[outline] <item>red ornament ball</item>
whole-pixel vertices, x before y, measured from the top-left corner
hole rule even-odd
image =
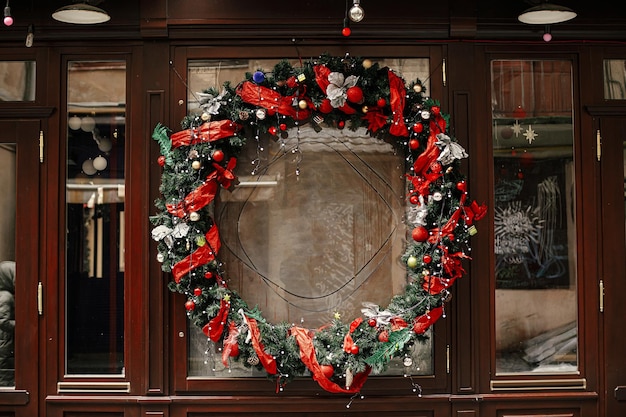
[[[377,320],[374,318],[370,318],[368,321],[368,325],[371,327],[375,327],[377,324]]]
[[[205,273],[204,276],[207,279],[212,279],[214,276],[213,272],[209,271]]]
[[[409,141],[409,148],[414,151],[415,149],[416,151],[419,147],[419,141],[416,139],[412,139],[410,140]]]
[[[410,203],[414,205],[417,205],[419,202],[419,196],[416,194],[412,194],[409,198]]]
[[[212,159],[218,163],[224,160],[224,153],[222,150],[216,149],[212,154]]]
[[[412,130],[416,133],[421,133],[423,131],[423,127],[424,128],[422,123],[416,123],[412,126]]]
[[[240,352],[238,344],[234,344],[231,348],[229,355],[230,357],[234,357],[238,356]]]
[[[185,304],[185,306],[186,310],[191,311],[193,311],[195,309],[196,305],[192,300],[188,300]]]
[[[349,37],[351,34],[351,29],[348,27],[344,27],[342,30],[342,35],[345,37]]]
[[[428,254],[425,254],[423,257],[423,262],[427,264],[431,263],[432,261],[432,256]]]
[[[382,343],[388,342],[389,340],[389,335],[388,331],[385,330],[378,334],[378,340]]]
[[[274,116],[276,113],[276,109],[273,107],[271,107],[267,109],[267,115],[272,116]]]
[[[359,353],[359,346],[355,344],[353,345],[352,345],[350,349],[350,353],[355,355]]]
[[[327,378],[330,379],[334,374],[334,369],[332,365],[326,364],[328,365],[322,365],[320,366],[322,374]]]
[[[347,100],[353,103],[358,103],[362,102],[363,98],[363,92],[361,88],[357,86],[354,86],[347,89],[346,94]]]
[[[319,111],[326,114],[330,113],[333,111],[333,107],[330,100],[326,98],[327,99],[323,99],[319,106]]]
[[[456,188],[460,191],[465,192],[467,188],[466,183],[465,181],[460,181],[456,184]]]
[[[278,131],[278,130],[275,126],[271,126],[268,128],[268,132],[272,135],[276,135]]]
[[[377,106],[383,108],[381,107],[385,107],[387,104],[387,102],[385,98],[379,98],[377,101]]]
[[[338,130],[339,129],[343,129],[345,126],[345,121],[341,120],[337,123]]]
[[[195,288],[194,291],[194,295],[196,296],[200,296],[202,293],[202,289],[200,288]]]
[[[427,229],[423,226],[418,226],[413,229],[412,233],[412,237],[415,241],[419,242],[423,242],[427,240],[429,235],[429,233]]]
[[[157,160],[158,164],[162,167],[165,165],[166,159],[162,154],[161,156],[159,156]]]
[[[279,128],[281,131],[285,131],[287,129],[287,125],[285,123],[281,123],[279,126]]]
[[[297,86],[297,80],[295,76],[292,76],[287,79],[286,83],[289,88],[293,88]]]

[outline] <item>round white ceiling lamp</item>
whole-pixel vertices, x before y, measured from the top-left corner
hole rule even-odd
[[[61,22],[75,24],[81,24],[85,25],[103,23],[109,21],[110,17],[106,11],[90,4],[87,2],[79,2],[59,8],[52,15],[53,19]]]
[[[541,25],[547,25],[565,22],[571,20],[577,16],[576,12],[566,7],[545,2],[537,6],[531,7],[518,16],[518,20],[523,23]]]

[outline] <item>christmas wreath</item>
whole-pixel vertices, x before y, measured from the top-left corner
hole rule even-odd
[[[334,393],[358,393],[369,375],[384,370],[392,358],[405,357],[413,344],[426,338],[425,332],[444,314],[444,304],[450,297],[449,288],[464,274],[463,261],[468,258],[469,239],[476,231],[473,223],[485,215],[487,207],[468,200],[466,180],[459,171],[459,162],[467,153],[447,132],[448,116],[442,113],[438,102],[427,97],[419,79],[409,84],[391,70],[367,59],[323,55],[295,67],[283,60],[270,71],[258,70],[234,87],[226,82],[221,90],[209,89],[200,94],[201,113],[185,117],[180,131],[174,133],[160,124],[152,134],[160,148],[159,164],[162,168],[161,197],[155,201],[157,212],[152,218],[152,238],[158,242],[158,259],[164,271],[171,273],[170,290],[184,294],[187,299],[185,306],[188,317],[212,341],[220,345],[222,361],[227,367],[231,358],[264,371],[281,386],[292,378],[310,374],[324,390]],[[408,277],[404,292],[392,297],[387,307],[364,302],[361,316],[345,324],[337,313],[326,326],[313,330],[286,323],[269,323],[256,307],[251,307],[227,284],[219,257],[221,243],[217,225],[212,218],[212,205],[220,189],[235,187],[238,182],[234,172],[238,154],[249,136],[263,134],[279,137],[306,123],[312,123],[317,130],[324,126],[353,129],[365,127],[372,140],[393,139],[406,152],[407,225],[412,232],[402,258]]]

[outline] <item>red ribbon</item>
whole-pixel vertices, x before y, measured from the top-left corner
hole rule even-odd
[[[228,365],[228,357],[235,357],[239,355],[239,351],[238,340],[239,331],[235,322],[231,321],[229,324],[229,333],[224,341],[222,353],[222,362],[226,368]]]
[[[226,301],[223,298],[220,303],[220,309],[215,317],[210,320],[202,329],[205,335],[210,338],[213,342],[217,342],[221,338],[224,328],[224,324],[226,323],[230,308],[230,302]]]
[[[429,312],[425,314],[415,318],[413,322],[413,331],[417,334],[422,334],[442,316],[443,312],[443,307],[436,307]]]
[[[440,294],[444,290],[450,288],[454,282],[456,278],[449,279],[428,275],[423,277],[424,281],[421,287],[432,295]]]
[[[219,251],[221,244],[217,227],[214,223],[213,226],[205,233],[206,243],[195,251],[174,265],[172,269],[172,273],[176,283],[179,283],[180,279],[192,270],[213,260]]]
[[[442,238],[450,236],[458,224],[458,220],[461,214],[461,209],[459,208],[452,214],[447,222],[441,229],[437,228],[430,229],[431,233],[428,239],[428,243],[436,243]]]
[[[217,163],[212,164],[216,171],[216,179],[224,188],[228,189],[236,178],[235,173],[234,175],[233,171],[236,165],[237,160],[235,157],[231,157],[228,162],[226,168],[223,167]]]
[[[405,137],[409,135],[408,130],[405,124],[403,113],[405,105],[406,91],[404,87],[404,83],[401,78],[396,75],[393,71],[388,70],[388,74],[390,93],[390,106],[392,111],[393,117],[389,133],[395,136],[400,136]]]
[[[236,92],[242,99],[246,103],[265,108],[269,110],[273,110],[280,114],[289,116],[296,120],[303,120],[310,117],[311,111],[308,109],[302,109],[293,106],[294,99],[302,99],[306,101],[309,108],[315,108],[310,98],[303,96],[299,98],[297,94],[290,96],[282,96],[279,92],[253,83],[246,80],[238,86]]]
[[[344,339],[344,343],[343,350],[348,353],[352,353],[352,348],[354,345],[354,343],[351,335],[356,329],[363,321],[363,317],[359,317],[352,322],[350,326],[349,331],[345,336]]]
[[[218,188],[217,175],[214,170],[206,179],[204,183],[192,191],[180,202],[176,204],[166,204],[166,208],[169,213],[183,219],[188,213],[199,210],[212,202],[216,196]]]
[[[277,365],[275,360],[272,355],[268,354],[264,349],[265,349],[263,345],[260,341],[260,332],[258,328],[256,320],[252,318],[246,317],[246,318],[251,336],[252,345],[258,357],[260,362],[268,373],[269,374],[273,375],[277,374]]]
[[[390,321],[391,326],[391,330],[394,331],[400,330],[407,327],[408,325],[405,320],[399,317],[392,317]]]
[[[228,137],[234,136],[242,127],[242,126],[229,120],[222,120],[203,123],[199,128],[188,129],[174,133],[171,137],[172,146],[175,147],[186,146],[198,143],[209,142],[213,142]]]
[[[465,206],[464,209],[465,215],[464,220],[467,225],[472,225],[473,221],[477,221],[481,219],[486,215],[487,211],[487,207],[484,203],[480,205],[474,200],[469,206]]]
[[[300,357],[303,363],[309,370],[312,374],[312,378],[326,391],[332,393],[341,393],[352,394],[360,392],[360,391],[371,371],[371,367],[367,367],[365,371],[355,374],[351,386],[347,388],[343,388],[329,379],[322,371],[321,366],[317,360],[315,353],[315,349],[310,335],[309,330],[295,326],[290,329],[290,334],[295,338],[300,350]]]
[[[462,266],[462,259],[472,259],[466,255],[462,252],[458,252],[451,254],[449,254],[448,250],[445,246],[441,245],[439,247],[442,251],[441,262],[444,269],[444,273],[453,279],[462,277],[465,272]],[[452,283],[450,281],[450,286]]]
[[[387,117],[383,114],[381,109],[377,108],[373,108],[368,111],[362,119],[367,121],[368,125],[368,130],[374,133],[383,127],[387,124]]]

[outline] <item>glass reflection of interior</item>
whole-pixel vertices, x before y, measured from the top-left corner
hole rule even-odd
[[[29,102],[35,100],[36,74],[36,65],[35,61],[0,61],[0,101],[11,102]]]
[[[620,59],[608,59],[603,61],[604,85],[604,98],[608,100],[626,100],[626,60]]]
[[[578,371],[578,341],[574,162],[573,157],[573,110],[572,69],[570,61],[534,61],[498,60],[491,65],[494,172],[494,200],[495,278],[496,372],[501,373],[563,373]]]
[[[66,374],[122,374],[124,369],[124,299],[123,295],[124,281],[125,120],[126,86],[126,66],[124,61],[73,61],[68,63],[67,155],[66,211],[67,223],[66,284]]]
[[[364,130],[355,131],[325,127],[319,133],[308,125],[287,132],[278,140],[261,137],[258,142],[251,138],[238,160],[236,170],[240,183],[232,192],[222,190],[215,208],[215,216],[223,243],[220,258],[226,268],[230,287],[236,289],[250,305],[257,305],[267,319],[273,322],[296,322],[313,329],[330,321],[336,311],[347,318],[360,316],[361,302],[368,301],[384,306],[393,295],[401,292],[406,282],[405,269],[398,261],[404,249],[404,158],[390,143],[369,137]],[[274,67],[276,61],[243,60],[213,61],[202,60],[189,62],[188,77],[189,86],[188,111],[193,114],[199,111],[199,93],[211,87],[218,89],[226,81],[234,83],[244,79],[247,72]],[[218,349],[196,326],[189,326],[189,375],[208,377],[256,376],[261,374],[234,361],[225,370]],[[394,361],[386,374],[429,375],[433,373],[431,342],[415,347],[411,366],[405,367],[401,361]],[[428,80],[428,59],[391,59],[377,61],[381,67],[388,66],[407,80]],[[292,149],[298,141],[302,160],[297,164]]]
[[[0,241],[0,387],[15,387],[15,367],[14,352],[15,342],[14,338],[15,332],[15,235],[16,209],[16,144],[2,143],[0,147],[0,187],[3,197],[0,201],[0,236],[4,236]]]

